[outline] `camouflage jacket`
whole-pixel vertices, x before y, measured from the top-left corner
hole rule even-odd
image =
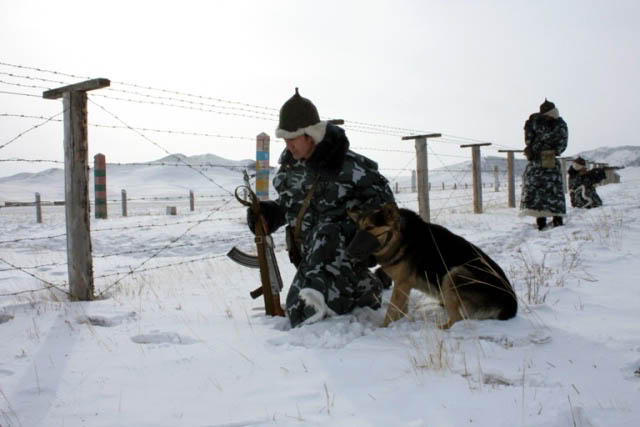
[[[572,207],[581,208],[590,208],[602,206],[602,201],[595,189],[595,185],[606,178],[606,174],[604,168],[596,168],[589,170],[582,174],[577,170],[572,167],[568,169],[570,197]]]
[[[287,296],[287,310],[292,326],[297,326],[311,315],[300,300],[299,294],[302,289],[309,288],[319,292],[330,310],[338,314],[343,314],[358,306],[378,307],[382,284],[371,274],[367,265],[355,261],[346,256],[345,248],[356,233],[356,225],[346,214],[347,209],[355,207],[366,210],[394,201],[393,194],[386,179],[379,173],[375,162],[349,150],[349,142],[343,129],[328,123],[325,138],[320,141],[309,159],[296,161],[286,149],[280,157],[280,167],[272,181],[278,194],[277,202],[284,213],[287,225],[295,229],[298,214],[306,195],[315,184],[309,207],[304,214],[300,228],[301,248],[301,261]]]
[[[568,141],[568,132],[567,125],[561,117],[553,117],[547,114],[535,113],[530,116],[524,125],[526,146],[525,152],[529,161],[523,174],[523,183],[520,207],[523,214],[537,217],[560,216],[566,214],[566,204],[563,189],[561,166],[559,160],[555,157],[560,155],[566,149]]]

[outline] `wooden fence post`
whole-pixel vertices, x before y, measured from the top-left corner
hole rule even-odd
[[[36,215],[37,223],[42,223],[42,222],[41,199],[40,194],[41,193],[37,192],[35,193],[35,197]]]
[[[121,199],[122,211],[122,215],[123,217],[127,217],[128,216],[127,205],[127,193],[125,189],[122,189],[121,192]]]
[[[415,145],[417,161],[418,200],[419,210],[420,215],[424,221],[429,222],[430,218],[429,193],[428,167],[427,144],[427,138],[433,138],[440,137],[441,133],[436,133],[432,134],[408,136],[400,138],[403,140],[415,140]]]
[[[416,179],[417,181],[416,175],[416,171],[414,170],[412,170],[411,181],[411,192],[414,193],[416,192]]]
[[[518,152],[520,153],[525,150],[498,150],[498,152],[503,152],[507,153],[507,170],[508,176],[507,180],[508,184],[508,207],[515,208],[515,180],[514,157],[514,153]]]
[[[108,87],[111,82],[107,79],[94,79],[42,92],[44,99],[63,99],[65,170],[65,204],[67,247],[67,257],[70,299],[87,301],[94,299],[94,289],[91,240],[90,235],[90,208],[88,187],[89,179],[88,151],[87,112],[87,91]]]
[[[497,192],[499,191],[500,184],[499,179],[499,169],[497,165],[495,165],[494,168],[494,191]]]
[[[192,211],[193,213],[195,205],[194,194],[193,190],[190,190],[189,194],[190,200],[190,211]]]
[[[474,213],[482,213],[483,209],[482,204],[482,189],[481,166],[480,147],[491,145],[491,143],[481,143],[477,144],[467,144],[459,146],[462,148],[472,147],[472,166],[473,200],[473,209]]]
[[[106,162],[105,155],[99,153],[94,156],[94,169],[95,215],[95,219],[107,219],[107,207],[106,174]]]

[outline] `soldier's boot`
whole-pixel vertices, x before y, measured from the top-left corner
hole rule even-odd
[[[553,219],[553,226],[555,227],[564,225],[563,224],[563,218],[560,216],[554,216]]]
[[[546,227],[546,223],[547,223],[546,217],[538,217],[536,220],[536,225],[537,223],[538,230],[542,230]]]

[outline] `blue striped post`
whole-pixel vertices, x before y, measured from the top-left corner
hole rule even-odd
[[[256,194],[259,200],[269,200],[269,163],[270,141],[270,137],[265,133],[260,133],[256,139],[256,182],[255,186],[256,190]]]
[[[105,156],[102,154],[96,154],[94,157],[94,180],[95,202],[95,218],[100,219],[107,219],[106,179],[106,165]]]

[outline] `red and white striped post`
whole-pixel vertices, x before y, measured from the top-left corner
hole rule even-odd
[[[107,219],[107,208],[106,185],[106,165],[105,156],[99,153],[94,156],[94,179],[95,201],[95,218],[100,219]]]

